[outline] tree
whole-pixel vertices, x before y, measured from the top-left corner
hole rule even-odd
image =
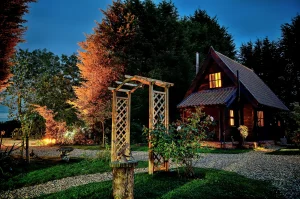
[[[300,44],[300,16],[299,14],[292,19],[291,23],[286,23],[281,26],[282,33],[280,43],[281,47],[281,51],[283,54],[283,60],[284,64],[285,74],[282,78],[285,83],[286,87],[285,86],[286,91],[285,93],[286,97],[286,101],[290,103],[299,102],[300,96],[300,59],[299,54]]]
[[[120,1],[116,1],[109,7],[107,11],[102,11],[104,15],[104,18],[101,23],[98,23],[94,29],[94,33],[86,36],[86,41],[82,42],[79,44],[82,49],[78,57],[80,61],[78,64],[81,74],[82,79],[84,79],[80,86],[75,86],[74,88],[77,98],[70,103],[76,107],[79,111],[79,115],[93,131],[95,134],[95,125],[100,122],[102,126],[102,130],[104,134],[104,121],[110,117],[110,98],[107,87],[122,74],[124,70],[124,65],[121,64],[115,54],[118,53],[121,57],[125,51],[125,50],[121,44],[128,42],[133,35],[134,29],[132,25],[133,24],[134,16],[126,12],[125,7]]]
[[[283,85],[286,85],[282,78],[285,73],[280,50],[280,46],[278,42],[271,41],[266,37],[264,40],[257,39],[255,43],[250,42],[243,44],[240,48],[239,60],[246,66],[254,70],[255,73],[275,92],[281,99],[285,100],[284,93]]]
[[[23,19],[23,15],[28,12],[28,4],[31,2],[36,2],[36,0],[2,0],[0,3],[0,39],[1,37],[0,44],[0,91],[4,89],[8,84],[7,82],[10,76],[9,68],[13,63],[9,60],[14,54],[15,50],[14,48],[18,43],[23,41],[22,37],[27,28],[21,25],[27,21]]]
[[[13,75],[9,80],[9,85],[1,94],[3,98],[2,104],[9,107],[9,117],[21,121],[21,125],[26,125],[26,119],[30,118],[35,120],[31,129],[40,132],[45,128],[41,117],[36,115],[34,105],[46,106],[49,109],[55,113],[55,119],[59,121],[66,121],[68,125],[74,124],[78,121],[75,110],[71,105],[66,102],[75,96],[72,86],[79,84],[80,80],[78,69],[76,65],[77,61],[75,54],[69,57],[64,55],[60,58],[52,53],[45,50],[37,50],[30,52],[27,50],[19,50],[16,54],[13,60],[14,64],[11,69]]]
[[[217,17],[210,17],[205,10],[197,9],[192,16],[184,17],[182,21],[184,25],[186,32],[186,36],[188,37],[190,45],[189,49],[189,53],[192,57],[191,58],[193,61],[195,57],[195,52],[199,52],[202,57],[200,57],[203,61],[211,45],[218,51],[227,56],[231,58],[235,58],[235,45],[232,37],[224,26],[220,26],[218,23]]]
[[[66,132],[67,128],[66,123],[64,122],[57,121],[54,119],[55,115],[52,110],[46,109],[48,108],[44,106],[40,106],[36,105],[35,107],[35,111],[37,111],[45,120],[46,127],[45,138],[52,139],[56,140],[55,141],[55,143],[64,143],[64,133]]]
[[[267,37],[262,40],[258,39],[255,43],[249,42],[241,46],[240,51],[239,60],[248,67],[253,69],[258,75],[280,98],[284,100],[285,104],[292,108],[293,107],[292,103],[299,102],[300,96],[300,81],[299,77],[300,73],[300,59],[297,52],[300,47],[300,15],[293,18],[291,23],[286,23],[281,26],[282,35],[278,42],[270,41]]]

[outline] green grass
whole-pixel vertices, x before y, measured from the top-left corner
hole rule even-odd
[[[204,147],[198,150],[199,153],[209,153],[226,154],[234,154],[245,153],[251,151],[251,149],[220,149]],[[98,145],[87,145],[89,146],[81,145],[74,145],[73,148],[87,150],[100,150],[98,149],[104,150]],[[134,145],[131,145],[131,150],[134,151],[143,151],[147,152],[148,150],[148,145],[143,145],[141,146],[136,144],[132,144]]]
[[[293,149],[289,148],[286,148],[282,149],[275,151],[267,153],[267,154],[274,155],[300,155],[300,149],[295,149],[291,148]]]
[[[198,153],[208,153],[223,154],[234,154],[245,153],[251,151],[251,149],[223,149],[213,148],[203,147],[198,150]]]
[[[134,195],[135,199],[143,198],[154,199],[169,199],[174,198],[178,199],[191,198],[195,199],[202,198],[208,199],[219,198],[241,198],[245,199],[256,198],[272,198],[276,199],[283,198],[275,188],[269,182],[250,179],[237,174],[236,173],[212,169],[199,169],[195,169],[198,178],[190,179],[179,178],[176,172],[170,173],[157,173],[152,176],[145,173],[135,175]],[[112,184],[110,180],[105,182],[93,183],[76,187],[63,191],[52,194],[41,196],[38,198],[59,198],[63,199],[88,198],[92,199],[95,198],[100,198],[104,199],[108,198],[112,198]]]
[[[102,150],[106,148],[104,148],[99,145],[71,145],[73,146],[69,146],[74,148],[76,149],[91,150]],[[142,146],[134,144],[132,145],[131,146],[131,150],[134,151],[148,151],[148,145]]]
[[[131,146],[131,150],[134,151],[146,151],[144,152],[148,151],[149,147],[148,149],[148,144],[140,146],[141,145],[134,144],[132,145]]]
[[[10,178],[4,182],[1,179],[0,186],[0,190],[5,190],[18,188],[20,187],[33,185],[47,182],[47,181],[59,179],[67,177],[88,174],[108,172],[112,170],[109,165],[109,163],[99,159],[70,159],[70,162],[59,161],[57,160],[50,161],[50,160],[43,162],[35,163],[31,163],[27,168],[22,170],[23,172],[19,171],[16,175]],[[148,166],[148,161],[140,161],[137,168],[144,168]]]
[[[69,147],[73,147],[75,149],[90,150],[102,150],[106,148],[99,145],[73,145]]]

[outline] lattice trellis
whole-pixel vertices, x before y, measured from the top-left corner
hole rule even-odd
[[[138,76],[132,76],[124,75],[127,79],[122,82],[115,82],[120,85],[116,88],[108,88],[113,91],[112,116],[112,140],[111,161],[116,161],[120,160],[125,150],[125,156],[129,158],[130,150],[130,117],[131,95],[136,89],[141,87],[144,84],[149,85],[149,129],[153,129],[155,124],[162,122],[168,129],[169,121],[169,102],[168,92],[169,87],[173,86],[174,84],[144,77]],[[163,157],[158,154],[155,154],[149,144],[149,174],[151,174],[155,171],[160,170],[168,170],[168,160],[164,160]],[[152,89],[154,85],[164,88],[164,91],[156,91]],[[127,97],[123,97],[117,96],[117,91],[122,92],[127,94]],[[134,87],[131,89],[124,89],[120,87],[125,86]],[[140,82],[140,84],[130,83],[130,81],[135,81]]]
[[[121,158],[121,154],[120,152],[126,147],[127,141],[127,134],[126,136],[128,124],[127,122],[128,118],[128,111],[127,113],[128,107],[128,99],[126,98],[116,97],[117,111],[116,120],[116,133],[115,131],[116,136],[115,141],[116,159],[118,160]],[[125,152],[128,153],[128,151]]]
[[[160,92],[158,91],[154,91],[154,97],[153,95],[154,101],[154,107],[153,105],[154,113],[154,119],[153,123],[154,125],[158,123],[160,121],[161,123],[165,123],[165,100],[165,93]]]
[[[165,124],[166,128],[166,122],[165,118],[167,118],[166,105],[166,92],[162,92],[153,90],[153,127],[159,122]],[[154,171],[164,170],[168,170],[168,160],[166,160],[159,154],[152,151],[152,154],[150,154],[150,159],[151,163],[150,164],[148,164],[152,166],[151,170]]]

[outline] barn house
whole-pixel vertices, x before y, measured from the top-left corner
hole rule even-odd
[[[216,124],[213,130],[214,134],[213,139],[217,141],[231,141],[232,138],[239,140],[239,133],[237,129],[240,125],[244,125],[248,127],[249,135],[246,140],[248,141],[277,140],[284,136],[284,123],[280,118],[278,113],[289,110],[282,102],[262,80],[250,69],[216,51],[211,47],[207,56],[196,75],[183,100],[177,107],[179,108],[183,117],[186,117],[187,112],[185,110],[201,106],[206,114],[214,117]]]

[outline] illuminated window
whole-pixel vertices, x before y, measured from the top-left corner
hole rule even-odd
[[[221,87],[222,86],[221,77],[221,72],[219,72],[217,73],[209,74],[209,86],[210,88],[214,88]]]
[[[229,116],[230,120],[230,126],[234,126],[234,111],[232,110],[230,110],[230,115],[229,113],[230,118]]]
[[[264,116],[263,111],[257,111],[258,125],[259,127],[263,127],[264,125]]]

